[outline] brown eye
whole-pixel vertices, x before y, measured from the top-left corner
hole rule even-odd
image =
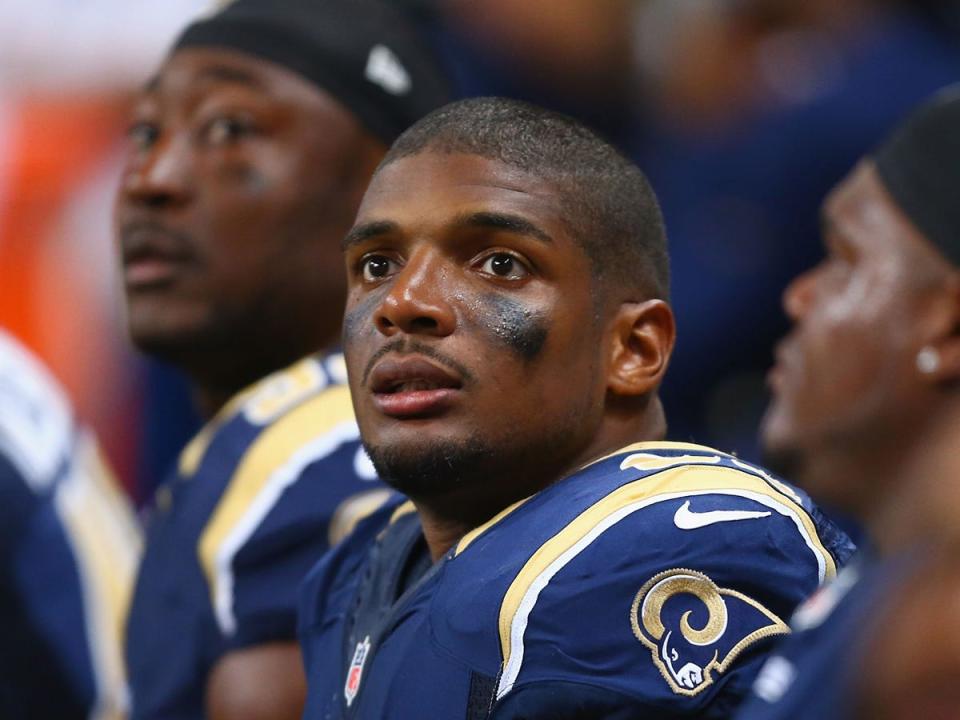
[[[483,272],[502,278],[515,279],[519,279],[528,276],[529,272],[525,266],[516,258],[512,255],[505,253],[495,253],[486,258],[481,267]]]
[[[209,145],[226,145],[254,132],[253,124],[248,119],[230,116],[220,116],[209,122],[204,130],[204,136]]]
[[[367,257],[363,260],[361,268],[364,281],[370,282],[387,277],[392,271],[394,263],[387,257],[380,255],[375,255]]]

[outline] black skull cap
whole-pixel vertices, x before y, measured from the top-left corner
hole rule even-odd
[[[331,95],[355,115],[362,125],[389,146],[405,129],[426,114],[450,100],[449,85],[440,63],[412,21],[397,5],[377,0],[236,0],[215,13],[188,26],[174,44],[172,52],[188,48],[222,48],[236,51],[275,63],[295,72]]]

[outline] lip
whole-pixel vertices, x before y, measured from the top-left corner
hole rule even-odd
[[[454,373],[427,360],[421,356],[389,356],[380,361],[372,370],[368,379],[368,385],[375,405],[385,415],[396,418],[418,418],[435,416],[449,409],[456,400],[463,387],[463,380]]]
[[[156,221],[139,221],[126,224],[120,230],[120,246],[124,280],[127,288],[136,289],[160,286],[171,283],[187,264],[193,260],[192,243],[187,235]]]

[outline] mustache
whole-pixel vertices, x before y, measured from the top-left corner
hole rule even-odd
[[[190,235],[154,220],[140,220],[124,223],[119,230],[119,238],[122,257],[125,263],[146,255],[158,255],[173,259],[182,260],[195,259],[194,244]]]
[[[376,351],[367,363],[362,376],[361,385],[366,387],[369,376],[377,362],[386,355],[392,352],[401,355],[420,354],[452,370],[458,374],[465,384],[473,381],[474,377],[473,373],[462,364],[431,347],[415,340],[410,340],[403,338],[398,338],[387,343]]]

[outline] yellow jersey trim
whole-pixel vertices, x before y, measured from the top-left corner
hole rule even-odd
[[[822,544],[813,521],[805,509],[788,496],[774,489],[762,478],[748,472],[721,466],[686,465],[662,471],[630,482],[612,492],[584,511],[540,547],[523,566],[508,589],[502,602],[499,617],[499,630],[504,669],[508,668],[513,650],[511,636],[518,613],[523,603],[527,614],[532,611],[531,594],[534,584],[556,562],[609,517],[633,504],[654,499],[661,495],[665,499],[690,493],[741,491],[768,498],[789,510],[805,529],[810,547],[823,558],[825,578],[833,578],[837,571],[832,555]],[[660,443],[642,443],[629,449],[645,450],[665,446]]]
[[[254,382],[234,395],[200,431],[194,436],[181,453],[178,464],[179,474],[184,478],[190,478],[195,474],[216,434],[217,430],[241,412],[250,409],[252,422],[264,424],[292,406],[322,388],[326,381],[325,376],[318,366],[316,356],[311,355],[296,362],[286,368]]]
[[[131,507],[125,503],[108,467],[104,464],[95,440],[90,436],[84,436],[78,441],[74,465],[54,496],[55,508],[65,528],[77,565],[82,585],[85,616],[98,696],[90,717],[94,720],[121,720],[127,713],[126,678],[122,654],[122,640],[141,543]]]
[[[296,407],[263,431],[244,455],[200,537],[198,551],[200,563],[207,580],[214,606],[218,607],[216,577],[219,559],[226,541],[244,520],[256,499],[269,483],[274,472],[281,467],[304,445],[321,438],[346,422],[353,422],[353,409],[348,387],[340,385],[331,387]]]
[[[624,453],[659,450],[692,450],[711,453],[723,457],[731,457],[708,447],[689,443],[661,441],[646,441],[632,444],[590,462],[580,468],[575,472],[580,472],[587,467]],[[482,534],[491,527],[498,523],[528,501],[533,496],[529,496],[510,505],[492,518],[463,536],[456,546],[454,556],[458,556],[463,552]],[[708,461],[708,458],[691,458],[687,457],[682,459],[678,458],[663,458],[669,461],[668,465],[673,465],[695,461]],[[568,477],[576,473],[571,473]]]

